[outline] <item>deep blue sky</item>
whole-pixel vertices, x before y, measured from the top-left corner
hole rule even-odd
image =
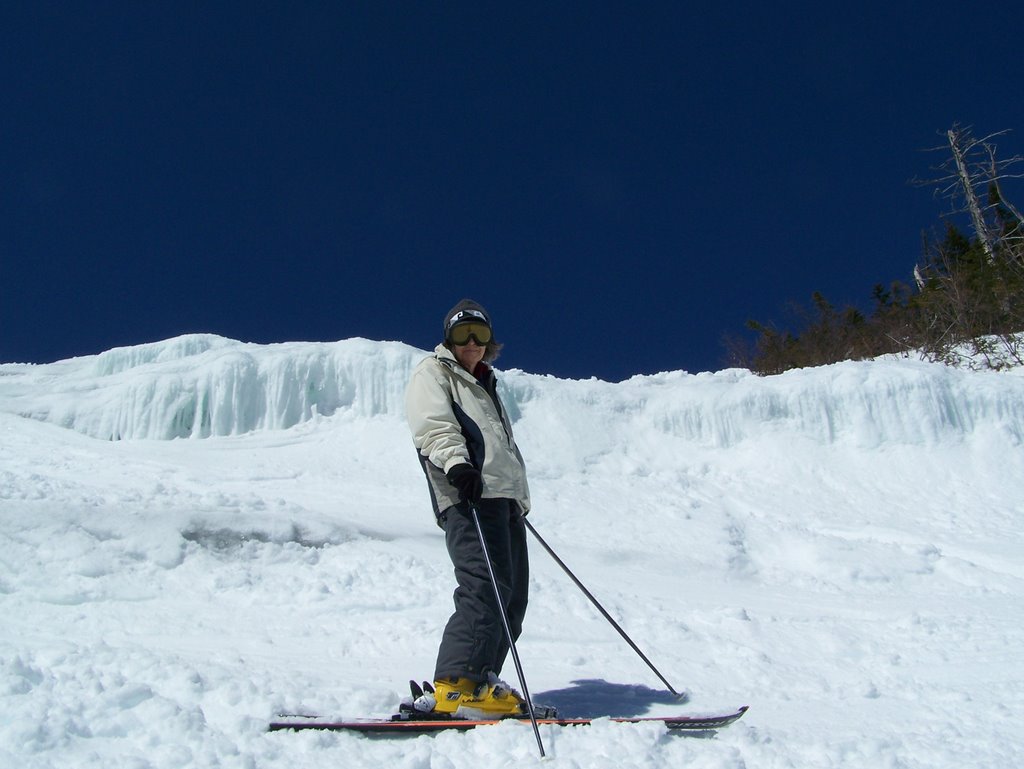
[[[784,305],[819,290],[836,303],[867,303],[874,283],[909,279],[924,230],[937,226],[946,204],[907,181],[945,158],[925,152],[953,122],[974,126],[976,135],[1012,128],[999,144],[1008,154],[1024,152],[1020,27],[1010,10],[943,1],[903,3],[202,3],[8,2],[0,14],[0,361],[44,362],[198,331],[258,342],[338,339],[357,336],[434,346],[445,310],[466,295],[489,307],[506,350],[499,366],[572,377],[625,378],[634,373],[721,368],[723,333],[743,333],[746,319],[785,321]]]

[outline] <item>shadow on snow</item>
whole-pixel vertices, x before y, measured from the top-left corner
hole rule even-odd
[[[535,702],[557,708],[560,717],[567,718],[631,717],[644,715],[654,704],[684,704],[689,698],[684,694],[678,697],[665,690],[653,689],[643,685],[611,683],[601,679],[574,680],[570,687],[538,693],[532,697]]]

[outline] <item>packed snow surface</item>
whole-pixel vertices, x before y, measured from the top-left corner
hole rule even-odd
[[[531,605],[519,650],[533,697],[572,716],[695,714],[752,706],[742,721],[708,739],[671,735],[655,724],[540,729],[551,767],[820,767],[1021,767],[1024,761],[1024,375],[956,370],[908,359],[841,364],[761,379],[741,370],[695,375],[673,372],[610,383],[500,371],[501,387],[531,474],[534,525],[687,700],[677,703],[537,544],[532,547]],[[519,767],[538,763],[531,728],[514,722],[468,732],[381,741],[353,734],[266,731],[277,713],[318,713],[334,717],[385,716],[394,710],[410,678],[429,678],[454,581],[403,417],[403,391],[411,369],[425,353],[404,345],[360,340],[261,346],[199,334],[45,365],[0,364],[0,765],[8,767]]]

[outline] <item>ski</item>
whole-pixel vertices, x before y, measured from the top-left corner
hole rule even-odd
[[[529,723],[529,719],[524,717],[510,717],[498,719],[467,720],[450,716],[423,714],[400,713],[385,719],[328,720],[317,716],[293,715],[282,715],[268,725],[270,731],[297,730],[353,731],[372,734],[427,734],[448,730],[467,730],[509,721],[521,721]],[[617,723],[663,723],[669,730],[697,732],[714,730],[726,727],[741,718],[748,709],[747,705],[729,713],[713,715],[646,716],[632,717],[607,717],[609,721]],[[600,719],[592,718],[538,718],[537,723],[541,725],[570,726],[586,726]]]

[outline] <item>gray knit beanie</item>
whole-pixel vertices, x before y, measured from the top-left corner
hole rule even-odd
[[[480,304],[469,299],[463,299],[457,304],[445,315],[443,329],[443,338],[447,339],[452,327],[467,322],[483,323],[491,328],[491,322],[489,314]]]

